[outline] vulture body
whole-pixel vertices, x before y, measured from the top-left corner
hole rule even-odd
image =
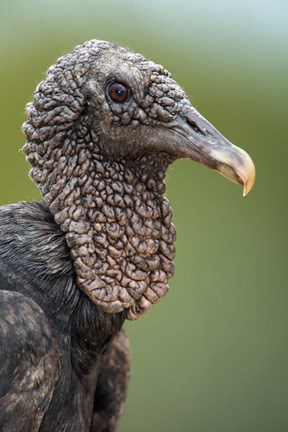
[[[33,102],[27,105],[28,119],[22,127],[27,140],[23,150],[32,168],[29,175],[43,194],[43,202],[11,204],[0,208],[0,428],[2,432],[71,431],[114,432],[123,409],[129,374],[129,346],[122,327],[125,319],[137,319],[168,292],[168,281],[173,275],[175,230],[169,203],[164,197],[165,188],[164,177],[169,164],[181,157],[189,158],[218,171],[231,180],[244,186],[244,193],[248,193],[253,185],[255,174],[253,163],[247,153],[231,144],[193,108],[186,95],[164,68],[120,46],[103,41],[92,40],[75,48],[72,53],[62,57],[48,70],[47,77],[36,89]]]

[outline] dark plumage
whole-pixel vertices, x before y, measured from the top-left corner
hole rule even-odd
[[[167,293],[169,280],[173,274],[175,230],[169,203],[163,196],[165,189],[164,177],[168,165],[180,157],[188,157],[215,169],[232,180],[244,185],[244,194],[252,188],[255,174],[253,163],[247,154],[224,139],[191,105],[183,91],[164,68],[119,46],[102,41],[91,40],[60,59],[49,69],[46,79],[37,87],[33,102],[27,105],[28,119],[23,128],[27,141],[23,150],[32,166],[30,176],[37,184],[44,198],[42,203],[22,203],[4,206],[0,210],[0,430],[5,432],[38,431],[115,431],[126,393],[129,373],[129,347],[122,329],[125,319],[136,319]]]

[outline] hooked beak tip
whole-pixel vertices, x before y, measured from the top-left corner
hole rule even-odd
[[[242,159],[240,164],[235,164],[234,168],[236,173],[237,173],[241,180],[243,185],[243,197],[245,197],[250,191],[253,187],[255,182],[256,173],[255,166],[251,157],[250,157],[248,153],[241,149],[239,149],[240,150],[238,150],[242,156],[241,160]]]
[[[234,182],[243,186],[243,196],[245,197],[250,191],[253,187],[255,180],[256,173],[254,164],[251,158],[248,153],[230,143],[223,146],[214,151],[212,151],[213,159],[217,161],[215,169],[221,174],[228,179]]]
[[[248,177],[246,182],[244,182],[243,187],[243,197],[247,196],[247,195],[253,187],[254,185],[256,173],[255,168],[253,163],[253,168],[254,168],[251,172],[249,177]]]

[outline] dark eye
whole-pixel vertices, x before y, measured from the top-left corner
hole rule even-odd
[[[121,83],[117,82],[112,82],[114,83],[109,84],[107,89],[109,97],[113,102],[120,103],[127,101],[130,96],[130,91],[128,87]]]

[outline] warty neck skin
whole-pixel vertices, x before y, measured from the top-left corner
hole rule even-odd
[[[74,154],[66,159],[66,166],[62,164],[59,178],[60,188],[58,189],[57,175],[45,201],[53,212],[55,220],[65,234],[72,258],[78,286],[94,300],[94,292],[97,291],[97,303],[103,310],[116,313],[129,308],[127,318],[134,319],[145,312],[168,291],[168,280],[174,273],[173,261],[175,254],[174,242],[176,234],[172,222],[172,214],[169,202],[162,196],[165,190],[164,177],[166,168],[172,157],[164,153],[159,155],[143,156],[135,160],[107,161],[99,153],[95,153],[97,146],[91,142],[92,153],[85,143],[85,150],[78,139],[75,147],[82,155],[76,158]],[[63,179],[69,171],[73,173],[62,189]],[[85,166],[83,173],[79,175],[79,157]],[[73,157],[76,162],[73,170]]]

